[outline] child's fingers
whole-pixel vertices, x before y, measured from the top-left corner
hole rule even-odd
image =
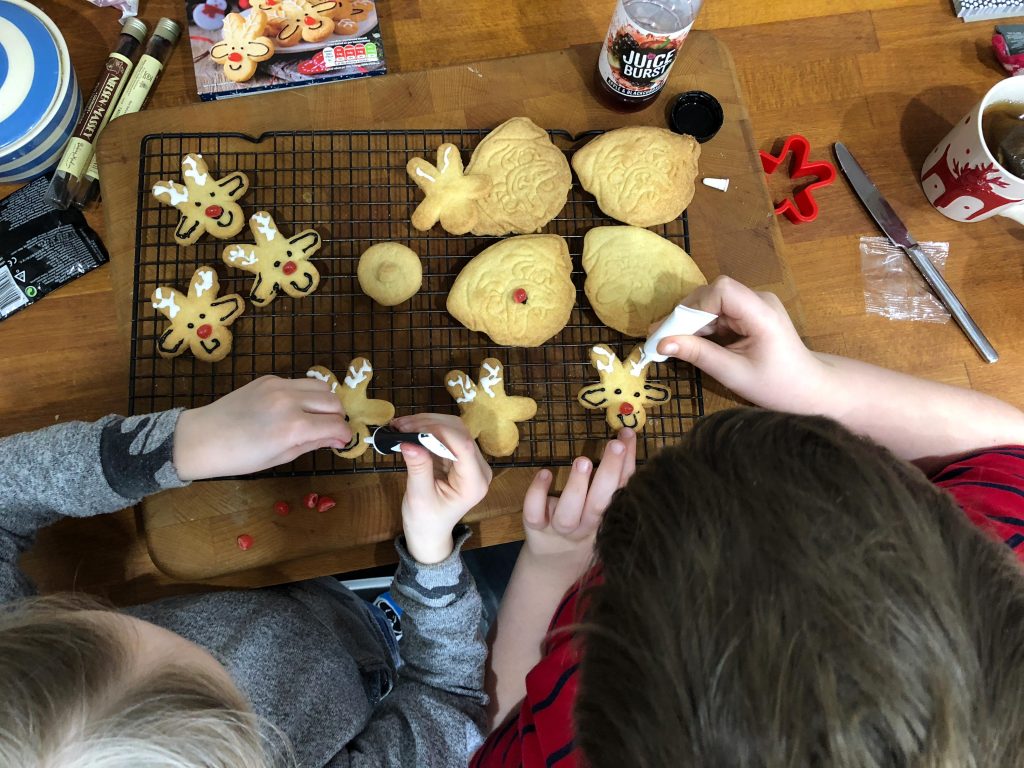
[[[619,480],[619,487],[623,487],[635,472],[636,466],[636,459],[637,441],[635,432],[627,427],[618,432],[617,438],[624,443],[626,450]]]
[[[292,436],[294,445],[312,445],[316,447],[333,447],[342,448],[350,442],[353,434],[351,428],[340,413],[326,414],[304,413],[297,419]]]
[[[306,412],[316,414],[336,414],[343,415],[343,408],[339,399],[333,394],[328,391],[316,391],[312,392],[305,392],[301,394],[302,409]]]
[[[590,476],[592,469],[592,462],[584,457],[579,457],[574,460],[568,481],[557,502],[554,513],[551,517],[551,526],[557,533],[565,535],[574,532],[578,527],[587,495]]]
[[[542,530],[548,526],[548,496],[554,476],[549,469],[542,469],[536,475],[528,488],[524,498],[523,515],[524,526],[531,529]]]
[[[627,450],[625,442],[616,438],[606,445],[599,468],[595,473],[583,508],[579,526],[581,534],[588,534],[596,530],[613,494],[619,487]]]
[[[403,460],[407,468],[407,484],[406,491],[407,495],[424,499],[430,499],[435,492],[435,480],[433,455],[421,446],[404,443],[400,446]]]

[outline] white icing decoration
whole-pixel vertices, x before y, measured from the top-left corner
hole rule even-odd
[[[449,159],[450,153],[453,147],[448,145],[445,150],[443,157],[443,163],[440,169],[440,174],[444,175],[448,167],[449,163]]]
[[[595,366],[599,372],[614,373],[614,355],[611,351],[604,347],[599,346],[595,346],[592,351],[598,358],[603,357],[608,360],[603,365],[600,359],[593,360]]]
[[[330,377],[327,375],[311,369],[307,371],[306,376],[308,378],[312,378],[317,379],[325,383],[329,383]]]
[[[201,187],[206,185],[208,178],[208,174],[199,174],[197,165],[196,158],[189,156],[182,161],[183,176],[186,178],[191,178]]]
[[[479,383],[489,397],[494,399],[496,395],[492,388],[502,382],[501,375],[501,368],[489,365],[485,362],[482,367],[487,371],[487,375],[480,378]]]
[[[165,186],[158,184],[153,187],[153,192],[154,196],[158,196],[162,194],[168,195],[168,201],[171,206],[176,206],[189,200],[188,190],[184,188],[182,192],[178,192],[173,185],[169,185]]]
[[[194,284],[195,294],[197,298],[201,297],[205,292],[213,288],[213,280],[214,274],[212,270],[200,270],[197,274],[199,280]]]
[[[455,398],[458,404],[462,404],[472,402],[476,397],[477,392],[474,384],[466,375],[462,374],[447,382],[448,386],[461,388],[464,396]]]
[[[368,374],[372,374],[372,367],[368,361],[364,360],[362,365],[358,371],[355,370],[354,366],[350,366],[348,370],[348,374],[343,381],[349,388],[354,389],[361,383],[367,379]]]
[[[432,182],[436,182],[436,179],[423,171],[423,170],[417,167],[415,171],[416,175],[424,178]]]
[[[170,290],[169,295],[165,297],[162,294],[163,288],[157,288],[154,294],[152,304],[155,309],[168,309],[167,315],[170,320],[174,320],[180,309],[175,300],[175,290]]]
[[[258,231],[265,236],[268,241],[272,241],[277,233],[273,226],[273,220],[268,214],[258,213],[252,217],[254,222],[256,222]]]
[[[640,357],[637,361],[630,363],[630,372],[633,377],[641,378],[644,371],[650,363],[645,361],[642,353]]]
[[[228,252],[229,261],[241,263],[241,265],[250,266],[257,264],[257,259],[254,250],[250,250],[247,255],[245,249],[238,245],[234,245]]]

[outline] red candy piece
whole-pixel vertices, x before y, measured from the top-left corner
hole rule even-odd
[[[241,62],[243,58],[241,54],[237,52],[231,52],[228,57],[229,61],[236,63]]]
[[[290,511],[290,506],[287,502],[282,500],[283,501],[276,501],[273,506],[275,513],[280,516],[285,516],[289,515]]]
[[[220,217],[223,213],[223,208],[218,205],[211,205],[206,208],[205,212],[208,217],[216,219]]]
[[[317,506],[317,512],[323,513],[335,507],[337,502],[332,498],[328,496],[324,496],[319,499]]]
[[[201,339],[206,339],[210,337],[212,333],[212,326],[209,324],[201,324],[196,330],[197,336]]]
[[[514,291],[513,296],[515,302],[521,304],[526,303],[528,296],[526,290],[522,288],[519,288]]]
[[[312,492],[305,495],[303,501],[304,506],[310,509],[316,508],[320,498],[318,493]]]
[[[310,16],[306,16],[305,19],[305,23],[306,25],[311,27],[316,25],[317,23],[316,19]]]
[[[627,402],[625,402],[620,405],[619,410],[620,414],[625,415],[630,415],[633,413],[634,409],[633,405]]]
[[[295,263],[291,261],[286,261],[282,267],[282,272],[286,275],[291,275],[298,269]]]
[[[253,546],[254,542],[253,537],[248,534],[240,534],[236,540],[237,546],[244,551],[249,550]]]

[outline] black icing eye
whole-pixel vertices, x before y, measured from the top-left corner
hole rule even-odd
[[[281,263],[280,261],[276,261],[275,260],[274,265],[275,268],[280,267]]]
[[[638,392],[635,392],[634,395],[635,398],[640,398],[641,396],[642,395]]]
[[[196,200],[195,204],[198,208],[199,207],[201,206],[201,202],[197,201]]]
[[[199,318],[201,319],[205,319],[206,316],[205,313],[201,313],[200,315],[199,313]]]
[[[349,416],[347,414],[344,417],[344,419],[347,423],[349,420]]]
[[[195,327],[194,324],[195,323],[188,323],[187,327],[190,329],[192,329]]]
[[[212,190],[209,194],[210,198],[215,197],[215,192],[212,192]]]
[[[292,252],[291,250],[287,250],[286,253],[287,256],[290,257],[292,256]]]
[[[615,389],[614,392],[615,395],[620,395],[622,394],[622,390],[620,389]]]

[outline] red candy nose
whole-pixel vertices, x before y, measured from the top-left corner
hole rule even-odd
[[[526,290],[522,288],[519,288],[514,291],[513,296],[515,302],[522,304],[527,302],[528,296]]]
[[[308,26],[313,26],[317,24],[317,20],[310,16],[306,16],[305,19],[305,24]]]
[[[627,402],[625,402],[620,405],[619,410],[620,414],[629,416],[633,413],[634,409],[633,405]]]
[[[266,0],[266,4],[269,6],[273,6],[276,5],[276,0]]]
[[[212,333],[212,326],[209,324],[201,324],[196,330],[197,336],[202,339],[206,339],[210,337]]]
[[[205,208],[205,213],[208,217],[216,219],[222,216],[223,212],[223,208],[218,205],[212,205]]]
[[[297,268],[295,263],[291,261],[286,261],[282,267],[282,272],[286,275],[290,275],[294,273]]]
[[[240,53],[236,52],[231,52],[228,57],[229,61],[236,63],[241,62],[243,57]]]

